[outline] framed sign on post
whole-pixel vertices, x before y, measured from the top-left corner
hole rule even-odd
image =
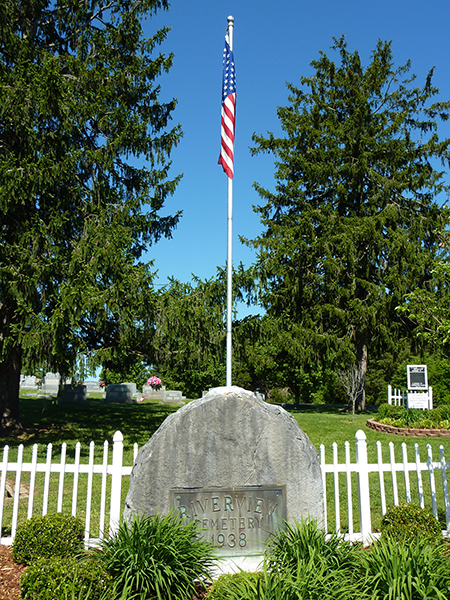
[[[407,365],[407,386],[408,390],[428,390],[427,369],[427,365]]]
[[[407,409],[414,408],[425,410],[426,409],[432,408],[432,405],[430,408],[430,398],[428,392],[412,391],[408,391],[407,396]]]

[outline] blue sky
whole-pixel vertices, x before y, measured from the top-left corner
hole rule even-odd
[[[148,36],[165,24],[173,29],[161,47],[162,52],[175,54],[174,65],[170,73],[161,77],[161,100],[178,98],[178,106],[174,114],[174,123],[181,123],[184,133],[181,143],[173,152],[172,174],[185,173],[178,189],[166,204],[165,212],[183,211],[183,216],[171,239],[161,241],[151,247],[145,259],[153,261],[159,275],[158,284],[165,284],[170,275],[186,283],[193,274],[203,279],[214,277],[218,265],[225,266],[227,251],[227,178],[217,163],[220,145],[220,127],[222,56],[228,14],[234,16],[234,48],[237,83],[237,110],[233,212],[233,264],[241,262],[248,266],[254,261],[254,253],[238,241],[238,235],[255,238],[263,229],[252,207],[261,201],[251,185],[256,181],[269,189],[275,188],[273,157],[267,156],[251,157],[252,133],[280,132],[276,109],[287,104],[286,81],[297,85],[301,76],[311,74],[310,62],[318,57],[320,51],[337,56],[330,48],[334,37],[345,35],[349,50],[358,50],[364,65],[368,64],[378,39],[391,40],[395,64],[399,66],[412,59],[411,73],[417,74],[417,85],[422,85],[430,68],[435,66],[433,83],[441,90],[440,99],[450,100],[450,3],[446,0],[377,0],[370,2],[358,0],[318,0],[314,2],[254,0],[194,0],[173,0],[170,10],[161,12],[145,23]],[[450,136],[450,122],[440,128],[441,137]]]

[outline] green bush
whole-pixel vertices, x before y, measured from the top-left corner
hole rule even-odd
[[[407,426],[411,427],[415,427],[424,417],[424,412],[428,412],[429,411],[424,411],[420,409],[416,409],[410,408],[412,409],[407,409],[406,412],[404,419]]]
[[[265,556],[265,566],[270,573],[277,574],[289,574],[289,582],[285,582],[285,588],[293,598],[317,600],[357,597],[362,598],[360,594],[360,583],[355,565],[361,550],[359,545],[347,542],[337,535],[326,535],[325,531],[319,528],[316,522],[311,520],[307,520],[292,526],[286,523],[285,529],[274,534],[269,540]],[[278,590],[284,587],[280,583],[269,579],[269,583]]]
[[[324,530],[320,529],[314,520],[305,520],[293,525],[286,523],[285,528],[275,533],[269,538],[265,555],[265,562],[270,570],[287,570],[293,573],[300,562],[314,558],[323,558],[327,561],[331,557],[339,556],[339,562],[343,562],[343,558],[352,548],[350,544],[342,541],[335,535],[331,535],[328,539]]]
[[[112,577],[119,591],[126,589],[130,590],[130,597],[155,598],[162,599],[191,598],[196,592],[195,580],[202,581],[211,577],[210,570],[214,563],[214,546],[200,537],[200,530],[196,523],[184,523],[178,516],[172,513],[166,516],[139,517],[134,520],[130,526],[126,523],[121,524],[116,535],[102,541],[101,551],[95,554]]]
[[[89,600],[101,600],[111,597],[112,583],[109,575],[100,563],[88,559],[80,560],[72,558],[53,557],[39,559],[28,567],[21,578],[21,600],[67,600],[83,598],[89,598]]]
[[[206,600],[350,600],[356,598],[360,600],[444,600],[450,597],[450,562],[448,558],[448,548],[443,542],[430,544],[410,544],[407,539],[398,540],[394,537],[383,537],[368,549],[346,542],[336,536],[327,537],[312,520],[286,527],[271,537],[262,573],[242,573],[221,576],[214,584]],[[398,512],[398,522],[409,522],[414,514],[425,527],[424,515],[427,511],[406,508]]]
[[[427,411],[427,418],[431,420],[436,422],[440,422],[444,420],[450,420],[450,407],[447,405],[438,406],[432,410]]]
[[[269,402],[274,404],[281,405],[285,403],[292,403],[296,400],[290,392],[288,388],[271,388],[268,398]]]
[[[390,405],[387,403],[382,403],[378,408],[377,415],[377,419],[380,420],[386,417],[387,416],[391,405]]]
[[[405,419],[407,411],[405,407],[401,406],[391,405],[386,403],[381,405],[378,409],[377,414],[377,419],[382,419],[386,418],[395,419]]]
[[[417,543],[416,542],[434,543],[442,541],[442,535],[441,526],[439,522],[428,509],[423,509],[418,505],[404,503],[394,507],[390,507],[382,518],[381,527],[381,537],[393,539],[399,542]]]
[[[264,568],[262,572],[254,573],[244,571],[230,575],[224,575],[218,578],[214,583],[205,600],[297,600],[303,597],[298,594],[295,582],[290,573],[286,572],[283,573],[271,572]]]
[[[420,421],[417,425],[419,428],[428,429],[439,429],[440,427],[440,423],[427,418]]]
[[[405,428],[407,425],[406,420],[404,419],[392,419],[392,420],[391,424],[396,427],[401,428]]]
[[[17,529],[13,544],[13,558],[15,562],[28,564],[38,558],[65,557],[75,556],[83,551],[84,526],[81,520],[75,517],[59,514],[54,514],[41,517],[34,517],[20,524]]]
[[[384,404],[379,407],[376,419],[379,423],[391,425],[398,427],[405,427],[435,429],[448,429],[450,424],[450,406],[446,405],[439,406],[433,410],[407,409],[402,407]]]
[[[361,580],[361,586],[373,599],[400,600],[427,600],[431,599],[444,600],[450,597],[450,562],[446,551],[442,545],[412,544],[405,540],[400,542],[394,538],[382,538],[373,544],[371,548],[361,553],[360,565],[365,575]]]
[[[252,590],[259,589],[263,584],[263,572],[246,572],[242,571],[237,573],[221,575],[215,580],[210,590],[206,596],[207,600],[227,600],[231,597],[245,598],[250,596]]]

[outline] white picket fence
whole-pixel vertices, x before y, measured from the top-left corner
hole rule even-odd
[[[388,404],[398,406],[406,406],[406,391],[400,389],[394,388],[390,385],[388,385]]]
[[[103,444],[102,461],[97,460],[94,443],[89,444],[89,453],[83,454],[81,445],[77,443],[73,460],[67,456],[66,444],[62,444],[60,456],[53,456],[53,446],[48,444],[45,459],[38,462],[38,445],[33,445],[30,462],[24,462],[24,445],[17,447],[17,455],[12,462],[9,458],[10,449],[5,445],[0,469],[0,543],[7,545],[12,543],[19,522],[37,515],[64,511],[70,503],[72,516],[83,514],[85,525],[85,546],[95,546],[108,531],[113,532],[117,529],[123,509],[123,492],[127,490],[123,480],[131,475],[132,465],[123,465],[123,435],[116,431],[111,450],[107,441]],[[377,460],[373,464],[368,462],[366,436],[360,429],[355,436],[355,460],[351,460],[350,442],[344,444],[345,459],[340,462],[337,443],[332,444],[332,456],[328,463],[324,446],[320,445],[320,460],[325,496],[325,524],[328,532],[334,530],[353,540],[369,541],[373,535],[372,522],[373,513],[384,514],[388,506],[402,502],[414,502],[431,509],[436,518],[439,511],[445,511],[446,531],[450,530],[450,509],[447,480],[447,471],[450,467],[444,456],[444,449],[440,445],[438,461],[433,459],[431,446],[427,445],[426,460],[420,458],[418,443],[414,445],[414,456],[410,461],[405,443],[401,444],[401,460],[397,462],[393,443],[389,443],[389,461],[383,461],[381,443],[377,441]],[[6,498],[7,480],[10,473],[14,473],[13,498]],[[100,478],[100,484],[94,487],[101,492],[93,495],[93,477]],[[23,497],[19,491],[26,481],[28,495]],[[133,463],[139,450],[135,443],[133,450]],[[69,502],[63,502],[69,494]],[[93,511],[98,516],[92,519]]]
[[[407,391],[395,388],[388,384],[388,405],[404,406],[406,408],[424,408],[433,409],[433,391],[431,386],[426,391],[420,390],[409,390]]]
[[[345,538],[367,542],[374,536],[372,528],[372,516],[376,505],[383,516],[389,505],[397,505],[401,502],[415,503],[424,508],[430,508],[437,519],[439,510],[445,511],[446,533],[450,530],[450,508],[447,478],[447,472],[450,468],[450,462],[446,462],[443,445],[439,446],[439,460],[433,460],[432,447],[427,443],[425,460],[421,460],[418,443],[414,444],[414,458],[409,460],[406,443],[401,443],[401,460],[397,463],[393,441],[389,443],[389,461],[383,461],[381,443],[377,441],[377,462],[368,463],[366,435],[361,429],[355,435],[356,462],[350,462],[350,443],[345,441],[345,459],[343,463],[338,461],[338,448],[336,442],[332,446],[332,462],[326,462],[325,446],[320,445],[320,459],[325,496],[325,524],[328,532],[332,529],[345,534]],[[354,516],[356,500],[353,494],[354,486],[357,494],[358,532],[354,526]],[[327,476],[332,476],[332,499],[327,498]],[[333,509],[334,527],[329,522],[330,505]],[[341,505],[342,494],[346,500],[346,506]],[[342,477],[345,481],[343,494],[342,490]],[[345,520],[344,531],[340,520]],[[435,471],[440,473],[436,478]]]
[[[24,518],[29,519],[37,514],[46,515],[49,511],[50,503],[55,512],[62,512],[64,495],[71,494],[71,514],[76,517],[82,505],[84,514],[86,547],[95,545],[104,537],[107,512],[109,513],[109,532],[114,532],[118,526],[123,508],[122,503],[122,478],[131,475],[132,465],[123,465],[123,436],[121,432],[115,432],[113,439],[111,459],[108,441],[104,442],[101,462],[96,459],[94,441],[89,444],[88,463],[81,461],[82,449],[79,441],[75,447],[74,461],[68,460],[66,443],[62,444],[59,459],[54,460],[52,443],[47,446],[45,462],[38,462],[38,444],[33,445],[31,462],[23,462],[24,448],[22,444],[18,446],[16,460],[9,462],[10,449],[6,445],[3,450],[3,458],[0,468],[0,544],[10,545],[14,539],[18,522]],[[12,499],[6,497],[7,474],[15,473]],[[99,535],[91,536],[94,525],[91,521],[92,510],[96,502],[99,517],[95,527]],[[100,497],[93,498],[93,483],[94,475],[101,478]],[[83,473],[87,478],[83,490],[84,497],[80,497],[80,477]],[[24,473],[30,473],[26,478],[27,494],[25,499],[22,494]],[[8,523],[9,535],[3,536],[5,516]],[[42,511],[36,506],[36,499],[42,496]],[[43,482],[37,486],[37,476],[43,473]],[[136,443],[133,449],[134,461],[137,455],[138,448]],[[52,474],[57,474],[57,484],[52,484]],[[66,481],[71,474],[71,483]],[[107,511],[107,499],[110,504]],[[7,504],[12,500],[12,507]],[[5,514],[8,507],[9,515]]]

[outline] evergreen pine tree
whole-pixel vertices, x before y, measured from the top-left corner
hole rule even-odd
[[[332,48],[340,54],[336,63],[323,53],[312,64],[314,75],[301,78],[301,88],[289,85],[289,105],[277,110],[285,137],[254,135],[254,153],[269,152],[276,157],[276,187],[274,193],[254,184],[264,203],[256,209],[264,227],[263,234],[250,242],[258,251],[255,272],[260,288],[259,300],[267,311],[266,318],[272,330],[274,319],[278,325],[273,345],[275,361],[284,371],[285,382],[298,394],[300,377],[319,365],[339,371],[355,365],[361,386],[357,399],[357,409],[365,406],[364,382],[368,359],[389,348],[392,352],[401,339],[410,335],[413,324],[396,309],[412,289],[428,287],[432,281],[433,260],[439,254],[443,233],[449,222],[449,215],[439,196],[447,191],[440,162],[448,164],[450,139],[439,140],[438,121],[449,119],[449,102],[430,102],[439,91],[432,84],[432,68],[423,87],[413,87],[414,77],[406,77],[411,65],[395,68],[390,43],[378,42],[368,67],[363,67],[358,53],[349,51],[342,37]]]
[[[169,154],[181,135],[179,127],[168,128],[175,101],[160,104],[157,77],[171,68],[172,56],[154,53],[169,31],[163,28],[148,40],[143,37],[142,19],[168,7],[167,0],[6,0],[0,3],[0,342],[0,426],[14,425],[19,419],[18,400],[21,365],[44,364],[46,368],[68,375],[79,352],[103,351],[104,360],[118,349],[124,350],[136,342],[137,333],[151,319],[152,275],[149,267],[139,261],[143,251],[161,236],[169,236],[178,219],[178,214],[160,218],[159,211],[168,195],[174,191],[178,179],[168,180]]]

